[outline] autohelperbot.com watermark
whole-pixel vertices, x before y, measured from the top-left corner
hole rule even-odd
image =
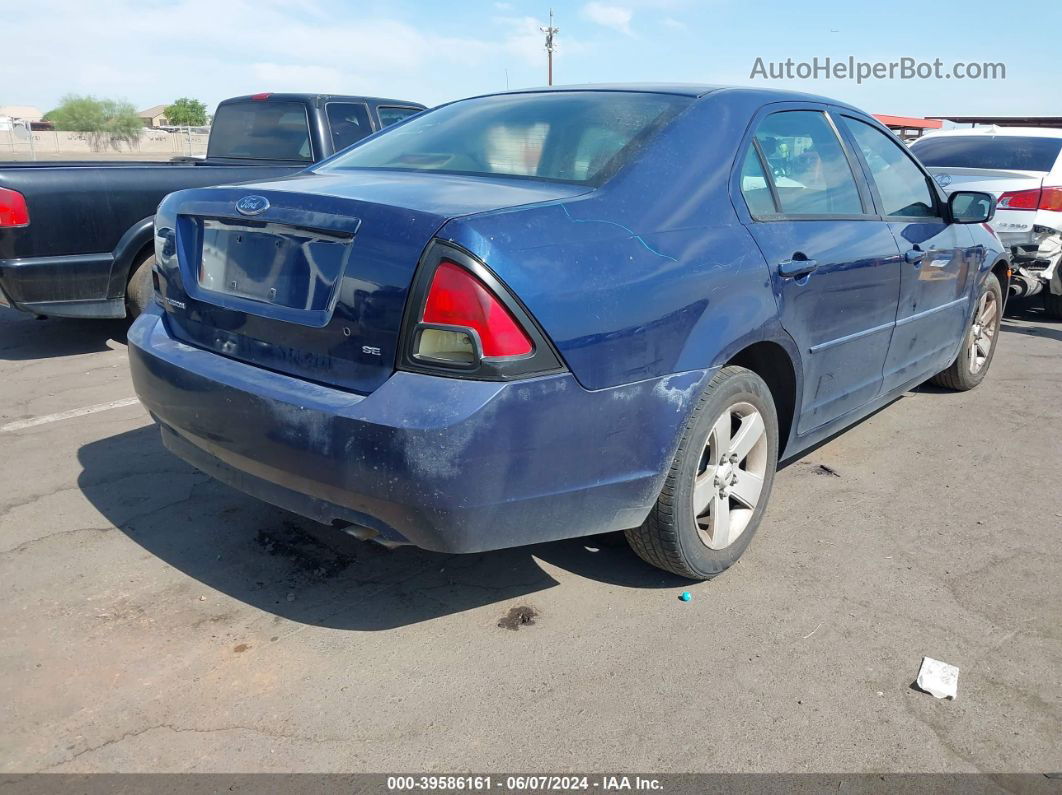
[[[779,80],[853,80],[858,83],[875,80],[1005,80],[1007,76],[1007,65],[1002,62],[954,62],[949,65],[938,58],[931,61],[922,60],[912,57],[903,57],[890,61],[864,61],[851,56],[837,59],[826,57],[815,57],[810,60],[800,61],[789,58],[782,60],[768,60],[757,56],[750,73],[750,79]]]

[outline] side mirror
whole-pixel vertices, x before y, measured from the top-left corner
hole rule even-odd
[[[992,194],[973,191],[957,191],[950,194],[948,201],[950,216],[953,223],[964,224],[972,224],[989,222],[994,216],[996,208],[996,199]]]

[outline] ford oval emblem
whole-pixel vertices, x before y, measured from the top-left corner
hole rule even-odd
[[[249,195],[243,197],[236,202],[235,206],[237,211],[242,214],[248,216],[259,215],[270,207],[270,203],[265,197],[257,195]]]

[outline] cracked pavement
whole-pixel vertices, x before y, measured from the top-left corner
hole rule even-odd
[[[918,389],[780,472],[765,523],[741,562],[715,581],[693,586],[643,565],[616,535],[461,557],[363,544],[253,500],[211,480],[165,452],[144,410],[134,405],[0,434],[0,772],[525,771],[1045,772],[1062,770],[1062,443],[1062,326],[1030,310],[1006,320],[992,371],[982,387],[964,395]],[[35,319],[0,309],[0,425],[131,396],[121,324]],[[943,702],[910,688],[924,654],[960,666],[958,700]],[[511,608],[527,605],[539,613],[516,632],[497,626]]]

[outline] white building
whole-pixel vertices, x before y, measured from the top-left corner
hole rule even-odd
[[[10,117],[11,119],[32,122],[40,122],[43,118],[43,114],[38,107],[30,106],[5,105],[0,105],[0,117]]]

